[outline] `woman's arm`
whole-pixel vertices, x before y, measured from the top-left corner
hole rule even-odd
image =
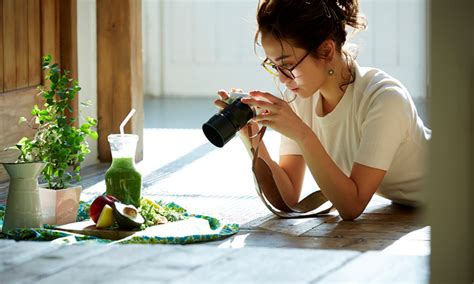
[[[271,127],[280,133],[296,141],[301,149],[303,153],[304,160],[308,166],[317,184],[325,195],[337,209],[343,219],[350,220],[357,218],[363,211],[381,183],[386,171],[369,167],[355,163],[350,176],[346,176],[331,158],[322,145],[319,139],[309,126],[306,125],[291,109],[286,102],[271,95],[272,94],[261,92],[251,92],[252,96],[261,97],[266,101],[249,98],[241,101],[268,111],[257,116],[256,120],[263,125]],[[293,176],[291,168],[282,164],[289,173],[289,176]]]
[[[346,220],[352,220],[356,218],[361,214],[380,185],[385,175],[386,171],[354,163],[351,174],[348,178],[334,162],[323,147],[318,138],[309,127],[304,129],[300,138],[296,140],[302,150],[307,164],[314,178],[325,195],[333,204],[337,209],[342,218]]]
[[[298,202],[300,198],[301,193],[306,169],[306,164],[303,156],[299,155],[281,155],[279,162],[279,166],[288,177],[291,182],[292,186],[292,195],[286,199],[287,203],[291,206],[295,206]]]

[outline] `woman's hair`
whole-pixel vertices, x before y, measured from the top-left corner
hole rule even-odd
[[[322,56],[316,52],[317,48],[327,39],[331,39],[335,42],[337,51],[341,52],[347,36],[346,26],[350,26],[356,30],[361,30],[366,28],[366,21],[364,17],[359,14],[359,5],[358,0],[260,0],[258,5],[257,16],[258,28],[255,37],[254,45],[258,45],[259,37],[263,35],[272,35],[281,42],[286,41],[292,44],[293,46],[302,48],[308,51],[312,51],[313,56],[318,58]]]

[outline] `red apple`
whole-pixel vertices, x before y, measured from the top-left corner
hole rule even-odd
[[[118,199],[111,195],[104,194],[99,196],[91,203],[89,215],[92,220],[93,220],[96,224],[102,211],[105,205],[109,205],[110,207],[114,208],[114,202],[119,201]]]

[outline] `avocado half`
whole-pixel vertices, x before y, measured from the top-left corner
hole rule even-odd
[[[126,205],[119,202],[115,202],[114,207],[113,213],[118,225],[121,229],[130,230],[137,229],[143,224],[145,220],[140,214],[135,206],[131,205]]]

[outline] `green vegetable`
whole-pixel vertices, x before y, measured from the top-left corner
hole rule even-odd
[[[140,203],[139,212],[143,217],[145,219],[145,223],[141,227],[142,230],[148,227],[165,223],[169,222],[173,222],[185,219],[189,216],[188,215],[185,209],[176,205],[172,203],[168,204],[164,204],[161,202],[157,203],[147,198],[143,198]]]

